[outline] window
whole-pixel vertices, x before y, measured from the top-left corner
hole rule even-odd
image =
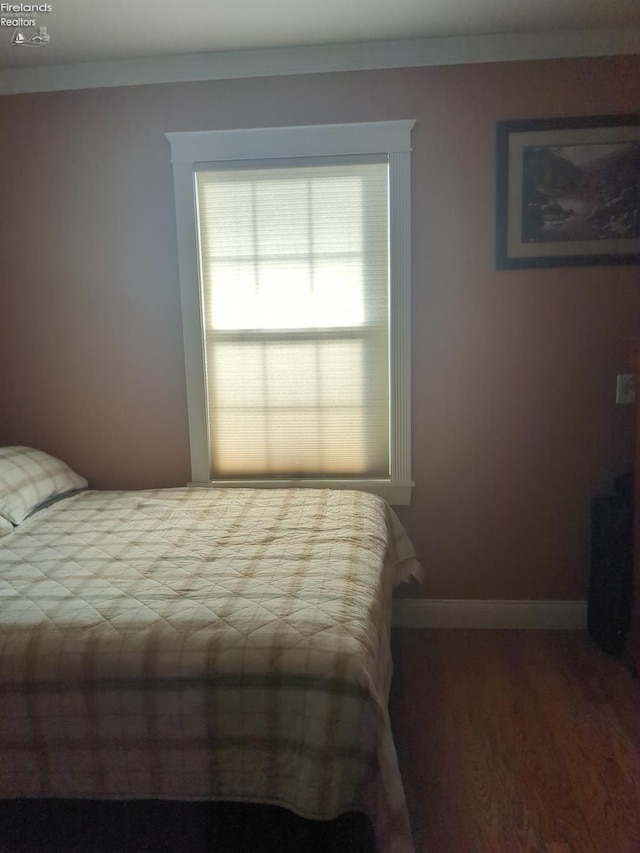
[[[410,495],[409,320],[409,146],[412,121],[367,124],[166,134],[171,144],[174,173],[193,482],[226,485],[314,485],[370,489],[397,503],[408,503]]]

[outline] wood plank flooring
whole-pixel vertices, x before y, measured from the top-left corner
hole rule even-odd
[[[418,853],[640,853],[640,758],[638,684],[619,662],[601,653],[582,632],[404,630],[395,632],[393,640],[395,671],[391,700],[391,720]]]
[[[620,663],[599,652],[585,634],[576,632],[403,630],[393,632],[394,674],[390,706],[392,725],[418,853],[640,853],[640,757],[638,685]],[[269,807],[166,803],[0,803],[0,853],[226,853],[365,853],[370,849],[368,828],[357,814],[327,825],[319,825]]]

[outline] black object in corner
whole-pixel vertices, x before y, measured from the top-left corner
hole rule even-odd
[[[615,490],[614,494],[593,497],[591,508],[591,560],[589,584],[587,625],[590,636],[602,650],[611,655],[620,656],[629,627],[631,615],[632,563],[633,536],[632,531],[632,500],[633,488],[632,475],[628,474],[617,478],[614,484]]]

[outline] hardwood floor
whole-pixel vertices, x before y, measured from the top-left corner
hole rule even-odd
[[[418,853],[640,853],[640,742],[638,684],[621,664],[599,652],[585,634],[574,632],[405,630],[393,632],[394,672],[390,707],[393,730]],[[0,802],[0,853],[282,853],[365,853],[370,847],[368,826],[359,815],[346,816],[331,824],[319,825],[271,808],[216,804],[20,803]]]
[[[418,853],[607,853],[638,853],[640,849],[640,755],[638,685],[620,663],[600,652],[582,632],[400,630],[393,634],[395,671],[391,700],[391,718]]]

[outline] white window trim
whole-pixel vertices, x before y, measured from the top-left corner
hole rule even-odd
[[[410,373],[411,221],[410,136],[415,120],[398,120],[349,124],[168,133],[173,169],[189,427],[192,477],[191,485],[222,487],[304,487],[362,489],[376,493],[396,505],[409,504],[413,483],[411,477],[411,377]],[[203,328],[200,295],[197,230],[194,197],[194,164],[207,162],[352,155],[386,154],[389,158],[390,292],[390,479],[335,479],[210,480]]]

